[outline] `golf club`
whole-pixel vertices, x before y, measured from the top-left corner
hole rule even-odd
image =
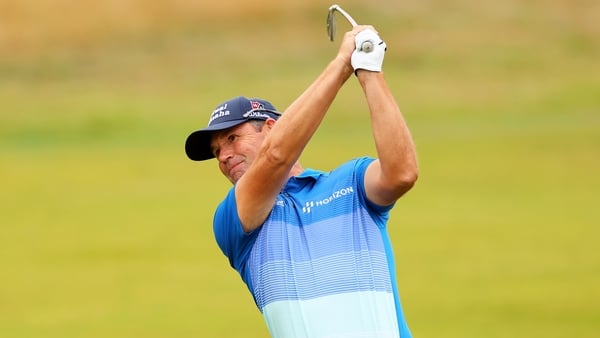
[[[327,28],[328,34],[330,41],[334,41],[336,31],[336,27],[335,14],[336,11],[343,15],[350,24],[354,27],[358,25],[356,21],[344,10],[339,6],[339,5],[335,4],[330,6],[328,11],[327,22]],[[361,50],[367,53],[371,52],[373,49],[373,43],[370,41],[366,41],[361,45]]]

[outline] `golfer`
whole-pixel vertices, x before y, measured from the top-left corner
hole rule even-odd
[[[412,187],[418,176],[415,148],[409,130],[384,78],[382,67],[386,46],[372,26],[357,26],[345,34],[337,55],[307,89],[281,114],[267,100],[241,97],[235,97],[219,105],[210,115],[208,127],[190,133],[184,147],[189,158],[198,161],[216,158],[220,172],[234,184],[216,210],[214,217],[214,232],[217,243],[247,286],[264,318],[272,337],[374,337],[412,337],[403,313],[395,274],[395,266],[387,225],[389,213],[396,201]],[[302,168],[298,160],[303,150],[317,129],[340,89],[350,77],[358,79],[367,103],[378,158],[360,157],[349,160],[330,172]],[[366,52],[358,48],[366,40],[374,43],[374,51]]]

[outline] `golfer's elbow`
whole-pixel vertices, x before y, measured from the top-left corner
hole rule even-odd
[[[411,189],[415,185],[417,180],[418,180],[419,174],[417,166],[411,166],[402,170],[398,170],[388,181],[389,186],[391,190],[395,192],[396,197],[400,197]]]
[[[403,171],[399,176],[398,174],[396,185],[399,189],[405,191],[405,192],[411,189],[415,184],[418,179],[419,173],[418,174],[418,169],[416,167],[409,170]]]

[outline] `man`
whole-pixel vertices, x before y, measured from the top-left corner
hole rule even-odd
[[[386,45],[371,26],[358,26],[346,33],[336,56],[312,84],[280,115],[268,101],[238,97],[223,103],[212,112],[207,128],[193,132],[186,141],[186,153],[191,160],[217,159],[220,170],[234,185],[214,213],[214,232],[218,245],[247,285],[273,337],[412,337],[403,314],[396,282],[393,254],[386,228],[389,212],[396,201],[413,186],[418,174],[414,144],[404,119],[389,89],[381,71]],[[348,161],[331,172],[325,172],[302,168],[298,159],[345,81],[355,73],[367,100],[378,159],[364,157]],[[360,51],[363,41],[372,41],[375,46],[372,52]]]

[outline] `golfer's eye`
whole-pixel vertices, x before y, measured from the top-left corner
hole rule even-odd
[[[229,135],[227,139],[229,143],[232,143],[236,141],[238,137],[238,135],[232,134],[230,135]]]

